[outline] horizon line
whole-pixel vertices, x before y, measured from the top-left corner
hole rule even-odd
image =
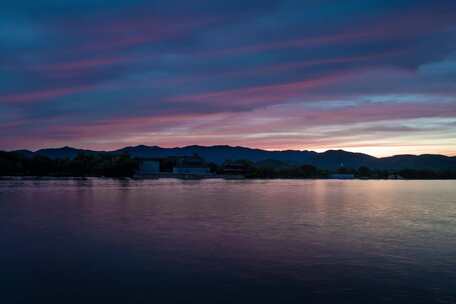
[[[10,152],[23,151],[27,151],[35,153],[41,150],[54,149],[60,149],[69,148],[77,150],[83,150],[95,152],[113,152],[127,148],[143,147],[152,148],[154,147],[164,149],[182,149],[192,147],[200,147],[205,148],[218,147],[241,148],[253,150],[258,150],[270,152],[312,152],[320,154],[325,153],[331,151],[341,151],[350,153],[367,155],[378,159],[399,156],[415,156],[436,155],[448,157],[456,157],[456,154],[452,155],[445,154],[439,153],[431,153],[411,154],[407,153],[399,154],[392,154],[384,156],[376,156],[368,153],[357,151],[353,151],[346,149],[341,148],[319,149],[312,150],[308,149],[298,150],[300,149],[285,149],[281,150],[277,149],[272,149],[260,148],[226,144],[208,145],[194,144],[190,145],[178,146],[170,146],[170,147],[155,145],[151,145],[139,144],[137,145],[127,145],[119,148],[115,148],[108,150],[102,150],[86,148],[82,148],[74,146],[69,146],[67,145],[55,147],[50,147],[34,149],[21,148],[17,149],[10,149],[0,150],[1,151]]]

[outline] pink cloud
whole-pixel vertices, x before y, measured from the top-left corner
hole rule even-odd
[[[194,120],[206,118],[211,115],[205,114],[201,114],[185,113],[181,114],[173,113],[160,113],[160,115],[141,116],[131,117],[118,117],[102,119],[84,124],[56,126],[49,129],[51,133],[55,131],[63,131],[76,137],[91,137],[95,135],[97,138],[100,134],[109,135],[123,135],[127,134],[131,135],[140,132],[166,129],[175,127]]]
[[[94,148],[111,149],[133,144],[143,144],[158,145],[170,147],[194,144],[210,145],[221,144],[239,145],[269,149],[316,149],[340,147],[350,147],[355,150],[359,147],[374,147],[379,140],[383,140],[386,146],[398,146],[397,151],[406,146],[420,143],[403,141],[400,146],[394,139],[394,135],[403,136],[404,132],[388,131],[386,136],[381,129],[377,132],[370,127],[363,129],[363,123],[368,123],[385,121],[385,124],[393,126],[395,121],[427,117],[455,117],[456,109],[452,104],[441,103],[429,105],[425,104],[367,104],[336,109],[308,108],[298,105],[276,106],[238,114],[232,113],[203,114],[191,113],[164,113],[134,117],[118,117],[102,119],[83,124],[63,124],[56,122],[50,125],[31,131],[25,143],[47,145],[82,144],[86,147]],[[324,131],[321,126],[337,126],[342,124],[346,127],[332,131]],[[428,143],[432,149],[432,140]],[[40,138],[39,142],[33,138]]]
[[[216,75],[205,77],[208,79],[216,77],[233,77],[238,76],[242,77],[251,76],[264,76],[273,73],[290,71],[291,70],[296,70],[308,67],[313,67],[323,65],[363,62],[371,60],[379,60],[383,58],[388,58],[400,55],[406,52],[403,50],[395,50],[382,53],[376,53],[358,56],[352,56],[329,58],[311,60],[287,62],[288,63],[280,63],[276,64],[274,63],[249,69],[217,73]],[[202,79],[198,79],[199,82]]]
[[[220,103],[228,105],[249,106],[269,105],[278,102],[285,102],[288,98],[298,97],[302,94],[308,91],[319,87],[323,87],[342,80],[346,80],[353,74],[358,73],[358,71],[350,71],[352,72],[338,73],[313,78],[291,83],[260,86],[212,92],[200,94],[174,97],[167,100],[173,102],[203,103],[207,102],[212,104],[216,103]]]
[[[202,18],[196,19],[182,18],[178,20],[172,20],[154,17],[140,17],[133,19],[117,19],[113,18],[106,22],[100,23],[96,20],[92,20],[92,25],[95,30],[89,32],[81,31],[85,33],[85,42],[80,45],[77,49],[79,51],[93,51],[116,50],[152,43],[157,43],[186,36],[190,34],[197,29],[207,25],[215,21],[215,18]]]
[[[327,45],[342,44],[351,44],[384,41],[382,40],[410,39],[436,32],[448,30],[448,24],[454,17],[451,12],[441,12],[438,19],[427,12],[416,12],[392,14],[387,18],[382,18],[370,20],[370,23],[366,25],[365,29],[361,30],[357,28],[347,28],[342,31],[318,35],[310,35],[298,37],[291,39],[260,43],[216,50],[203,51],[196,55],[208,57],[214,56],[215,57],[248,53],[255,53],[282,49],[303,48],[313,48]]]
[[[41,71],[54,72],[65,72],[80,71],[91,70],[105,67],[125,63],[130,62],[135,59],[131,57],[105,57],[103,58],[98,58],[86,59],[56,63],[45,64],[34,67],[32,69]]]
[[[3,103],[30,103],[71,95],[88,91],[94,86],[84,85],[86,86],[82,86],[59,88],[49,88],[41,90],[34,91],[22,93],[17,93],[1,96],[0,99]]]

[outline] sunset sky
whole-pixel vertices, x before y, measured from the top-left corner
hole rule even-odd
[[[137,144],[171,146],[228,144],[276,150],[292,149],[311,150],[343,149],[377,155],[439,153],[456,156],[456,0],[381,0],[314,0],[279,1],[215,0],[111,1],[93,0],[2,1],[0,5],[0,150],[69,146],[108,150]]]

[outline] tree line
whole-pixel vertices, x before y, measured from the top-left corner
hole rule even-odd
[[[32,176],[79,177],[91,176],[96,177],[130,177],[134,175],[139,165],[138,161],[125,154],[121,155],[99,154],[87,154],[81,153],[72,159],[65,158],[61,159],[52,159],[48,157],[36,155],[30,158],[25,157],[17,153],[9,152],[0,152],[0,176]]]
[[[0,151],[0,176],[43,176],[66,177],[133,177],[140,166],[141,161],[126,154],[117,155],[111,154],[94,154],[80,153],[74,159],[64,158],[51,159],[45,156],[35,155],[31,157],[26,157],[20,153]],[[383,170],[373,169],[363,166],[356,169],[350,168],[340,168],[334,172],[318,168],[312,165],[292,165],[280,162],[270,162],[266,164],[256,163],[246,160],[239,160],[234,162],[230,161],[220,165],[213,163],[208,164],[211,172],[220,175],[227,175],[234,174],[241,175],[247,178],[329,178],[335,173],[353,175],[354,178],[371,179],[401,178],[408,179],[456,179],[456,171],[448,170],[443,171],[431,170],[404,169],[400,170]],[[165,158],[160,161],[161,172],[171,172],[176,160],[172,158]],[[226,170],[234,164],[238,171],[233,171]]]
[[[330,178],[334,174],[347,174],[359,179],[447,179],[456,179],[456,171],[452,170],[446,170],[442,171],[436,170],[427,170],[411,169],[389,170],[373,169],[363,166],[356,169],[343,167],[333,171],[318,168],[312,165],[307,164],[303,165],[293,165],[279,166],[281,165],[260,166],[247,160],[239,161],[243,166],[243,170],[242,175],[248,178],[297,178],[301,179],[310,178]],[[210,164],[212,171],[221,174],[227,174],[224,171],[224,166],[218,166],[215,164]]]

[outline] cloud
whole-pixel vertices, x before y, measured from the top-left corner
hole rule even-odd
[[[90,88],[87,86],[81,86],[79,87],[59,88],[46,90],[34,91],[23,93],[12,94],[6,95],[0,97],[1,102],[6,103],[16,104],[33,102],[52,99],[69,95],[75,94],[86,91]]]
[[[63,1],[40,0],[21,3],[7,2],[0,13],[0,108],[3,112],[0,123],[7,138],[0,143],[0,148],[51,145],[118,146],[122,143],[161,143],[167,145],[226,143],[270,148],[305,147],[309,149],[336,145],[357,148],[383,144],[400,149],[397,139],[402,138],[404,147],[422,142],[442,150],[441,135],[451,144],[452,127],[437,123],[430,139],[427,131],[408,125],[410,121],[425,119],[423,128],[433,119],[452,119],[456,117],[455,57],[456,51],[456,5],[454,1],[347,1],[217,1],[209,0],[175,1]],[[369,134],[381,134],[382,141],[369,140]],[[381,122],[385,127],[370,125]]]

